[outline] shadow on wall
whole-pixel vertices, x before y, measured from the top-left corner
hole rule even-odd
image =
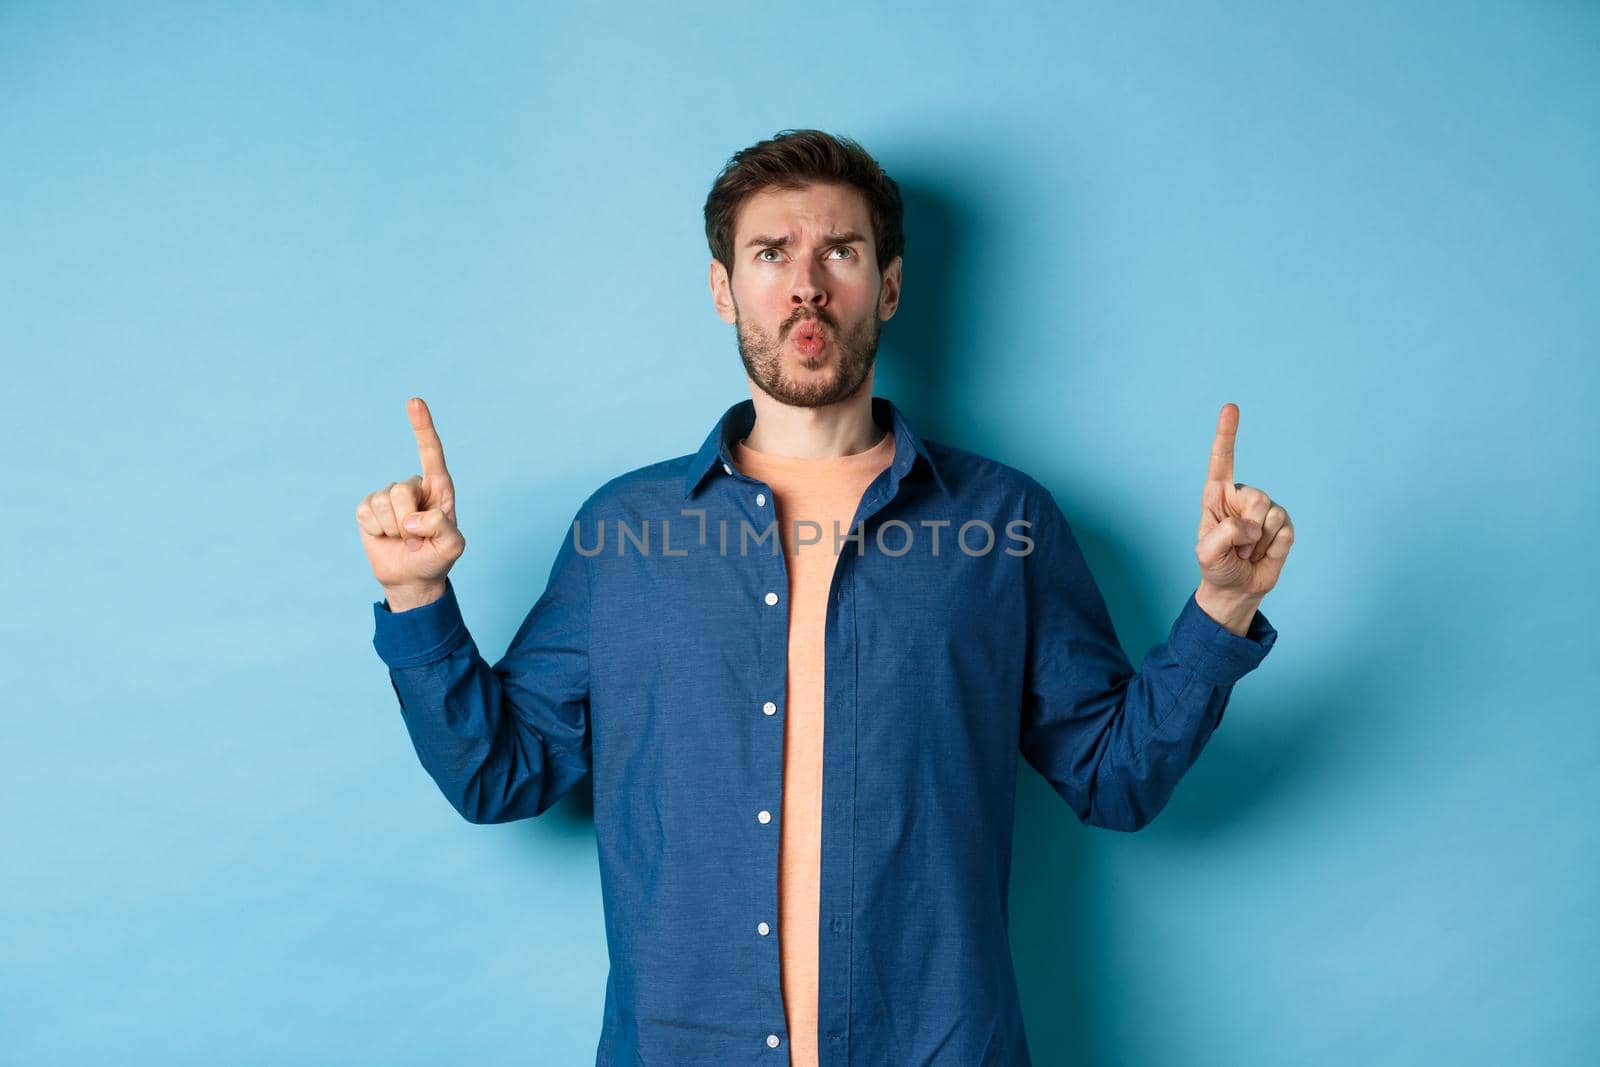
[[[1448,621],[1429,613],[1427,596],[1394,603],[1383,622],[1384,632],[1410,634],[1415,641],[1400,647],[1373,639],[1370,619],[1354,618],[1319,655],[1318,674],[1275,675],[1268,691],[1257,679],[1274,666],[1272,656],[1238,684],[1216,731],[1163,810],[1138,836],[1138,847],[1184,856],[1222,847],[1287,807],[1304,807],[1304,795],[1315,791],[1319,807],[1331,790],[1363,788],[1367,767],[1393,767],[1403,749],[1427,751],[1426,726],[1414,713],[1414,703],[1427,700],[1425,671],[1415,691],[1398,691],[1388,680],[1415,675],[1419,652],[1425,661],[1457,641]],[[1097,1028],[1101,1018],[1125,1018],[1145,975],[1167,967],[1163,959],[1130,960],[1117,925],[1138,919],[1111,904],[1118,890],[1104,861],[1112,831],[1082,826],[1070,809],[1026,761],[1020,761],[1010,904],[1010,931],[1030,1048],[1049,1051],[1049,1061],[1094,1065],[1127,1063],[1127,1053]],[[1125,650],[1136,670],[1151,647],[1164,641],[1188,591],[1159,590],[1141,579],[1135,562],[1120,560],[1115,522],[1071,500],[1061,499],[1113,617]],[[1383,563],[1391,576],[1369,575],[1375,588],[1401,574],[1426,585],[1430,570],[1444,583],[1450,576],[1419,552],[1416,559],[1391,558]],[[1182,908],[1181,898],[1168,894],[1162,907]],[[1216,988],[1193,991],[1194,998],[1213,997]],[[1271,597],[1262,609],[1272,618]]]

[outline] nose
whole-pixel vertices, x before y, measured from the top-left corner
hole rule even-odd
[[[815,262],[809,257],[798,257],[797,265],[792,278],[791,287],[791,303],[798,307],[808,306],[818,309],[826,305],[828,297],[824,283],[825,277],[823,267]]]

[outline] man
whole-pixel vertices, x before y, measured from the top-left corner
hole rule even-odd
[[[1293,537],[1287,514],[1263,492],[1232,481],[1237,407],[1223,405],[1205,484],[1196,553],[1202,578],[1162,643],[1133,672],[1067,520],[1048,491],[1019,469],[918,436],[892,402],[871,395],[878,334],[898,305],[903,258],[898,187],[855,142],[806,129],[781,133],[732,157],[705,204],[713,304],[735,331],[752,396],[724,412],[698,450],[613,477],[581,504],[540,596],[497,665],[484,661],[465,627],[447,572],[464,548],[440,440],[420,397],[408,403],[423,471],[367,496],[356,509],[363,542],[386,599],[375,604],[375,647],[385,662],[420,761],[463,818],[485,824],[539,815],[590,773],[611,968],[596,1064],[761,1063],[1011,1065],[1030,1063],[1006,930],[1017,755],[1027,758],[1086,824],[1133,832],[1155,817],[1219,723],[1234,683],[1261,661],[1277,635],[1257,606],[1275,584]]]

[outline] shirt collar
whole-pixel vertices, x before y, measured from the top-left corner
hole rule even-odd
[[[746,399],[731,405],[718,420],[691,461],[684,485],[684,497],[692,497],[709,472],[719,463],[733,470],[732,445],[747,435],[755,424],[754,400]],[[872,396],[871,412],[876,425],[891,429],[895,436],[894,458],[890,468],[890,495],[897,490],[899,482],[908,474],[918,457],[922,459],[942,493],[949,492],[926,445],[905,419],[898,407],[885,397]]]

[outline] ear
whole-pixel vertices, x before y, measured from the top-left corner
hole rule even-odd
[[[893,317],[897,308],[901,290],[901,281],[903,257],[897,255],[883,273],[877,312],[877,317],[884,322]]]
[[[708,281],[717,315],[726,323],[732,326],[738,322],[731,294],[731,279],[724,265],[714,256],[710,263]]]

